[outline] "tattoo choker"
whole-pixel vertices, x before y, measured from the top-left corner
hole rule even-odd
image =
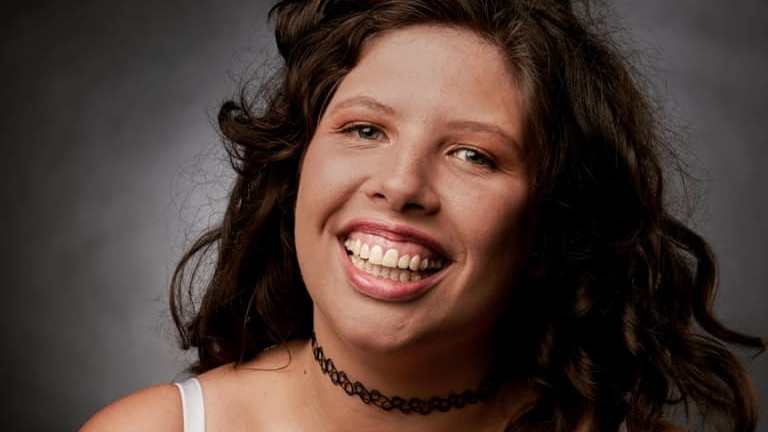
[[[328,375],[333,384],[340,387],[350,396],[358,396],[361,401],[366,404],[372,404],[385,411],[398,410],[405,414],[416,413],[425,415],[435,411],[446,412],[452,409],[458,409],[468,405],[475,404],[489,396],[493,389],[493,384],[492,376],[485,380],[476,391],[466,389],[458,394],[452,393],[446,397],[433,396],[428,399],[412,398],[407,399],[397,396],[385,396],[375,389],[369,390],[360,382],[350,380],[345,372],[337,370],[332,360],[324,355],[323,349],[319,345],[314,334],[312,334],[311,342],[313,354],[323,373]]]

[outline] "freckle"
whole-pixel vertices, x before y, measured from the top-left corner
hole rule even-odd
[[[307,373],[307,371],[305,368],[303,371],[304,375],[308,374]]]

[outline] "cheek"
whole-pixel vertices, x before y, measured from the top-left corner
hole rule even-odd
[[[529,207],[529,195],[523,181],[499,182],[490,186],[481,184],[473,188],[466,189],[464,193],[457,196],[457,201],[466,216],[467,225],[475,225],[471,228],[485,236],[496,238],[501,234],[505,234],[503,237],[516,236],[518,232],[523,231],[528,219],[527,215]]]
[[[323,192],[329,189],[324,185],[328,180],[322,175],[326,170],[315,146],[311,144],[305,154],[301,165],[295,211],[295,232],[297,253],[301,265],[303,256],[308,254],[307,248],[315,244],[318,214],[323,211],[322,201],[324,201]]]
[[[310,144],[304,157],[300,173],[299,187],[296,208],[296,215],[297,230],[299,224],[311,226],[320,230],[329,216],[343,207],[355,193],[360,182],[361,177],[360,170],[365,168],[357,161],[351,160],[338,152],[332,142],[318,141]]]
[[[514,269],[522,266],[530,253],[533,229],[530,222],[528,196],[523,187],[509,187],[504,189],[504,193],[495,194],[472,202],[472,216],[465,219],[475,221],[472,225],[470,233],[474,232],[476,252],[486,263],[504,268]]]
[[[315,144],[311,144],[308,149],[304,157],[300,173],[296,212],[297,219],[313,214],[322,207],[322,203],[328,200],[326,195],[338,189],[338,185],[340,181],[339,177],[343,172],[342,168],[335,164],[332,158],[324,157],[323,151]]]

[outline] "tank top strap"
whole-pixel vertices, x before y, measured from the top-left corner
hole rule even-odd
[[[194,377],[180,383],[174,383],[180,392],[183,411],[183,418],[184,432],[205,432],[205,409],[202,388],[198,380]]]

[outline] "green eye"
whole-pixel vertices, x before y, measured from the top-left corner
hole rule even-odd
[[[453,152],[454,156],[471,164],[486,167],[494,167],[494,164],[490,158],[480,151],[469,148],[461,148]]]
[[[366,124],[362,124],[358,125],[353,125],[346,128],[342,130],[343,133],[348,134],[360,139],[365,140],[377,140],[382,138],[384,134],[380,129],[374,126]]]

